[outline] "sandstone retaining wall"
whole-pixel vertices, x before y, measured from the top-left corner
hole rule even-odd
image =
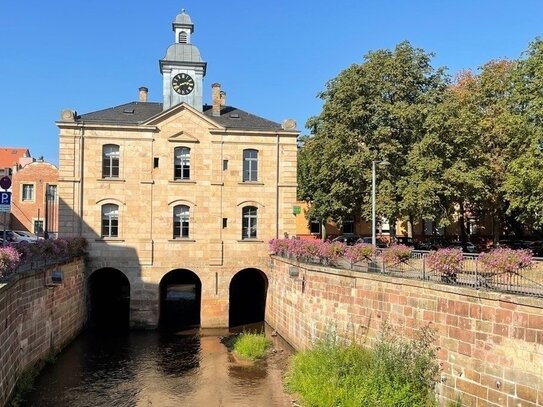
[[[6,403],[21,373],[39,361],[44,359],[52,352],[59,350],[81,331],[86,318],[84,287],[84,258],[82,257],[68,263],[48,267],[42,270],[13,275],[7,283],[0,284],[0,407]],[[51,277],[53,271],[61,271],[63,275],[62,283],[54,284]]]
[[[445,405],[460,395],[464,406],[499,406],[532,407],[543,405],[543,299],[509,295],[417,280],[412,280],[297,263],[274,256],[270,262],[270,277],[266,321],[297,349],[310,347],[313,341],[332,329],[336,329],[340,336],[370,344],[377,336],[385,320],[398,334],[410,337],[421,327],[429,324],[437,332],[436,341],[440,349],[438,355],[442,367],[441,379],[436,389],[441,403]],[[289,268],[291,273],[300,272],[297,277],[289,276]]]

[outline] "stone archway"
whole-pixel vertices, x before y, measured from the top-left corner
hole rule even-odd
[[[229,290],[229,326],[231,327],[258,322],[264,321],[268,283],[267,277],[260,269],[249,268],[240,271],[231,279]]]
[[[89,328],[111,330],[128,329],[130,322],[130,284],[128,279],[123,272],[113,268],[102,268],[94,272],[89,276],[87,284],[89,319]]]
[[[162,328],[175,330],[196,327],[200,326],[201,302],[201,281],[195,273],[189,270],[183,269],[176,269],[169,272],[161,279],[159,287],[160,293],[160,311],[159,326]]]

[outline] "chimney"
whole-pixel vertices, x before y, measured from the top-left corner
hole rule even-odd
[[[146,87],[140,87],[139,90],[139,101],[142,102],[147,102],[148,94],[148,88]]]
[[[217,117],[220,116],[221,109],[222,103],[221,104],[222,99],[221,95],[225,93],[220,90],[221,85],[218,83],[213,83],[212,86],[212,115]]]

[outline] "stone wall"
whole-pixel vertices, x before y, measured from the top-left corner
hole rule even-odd
[[[50,353],[59,350],[81,331],[86,317],[84,289],[84,258],[79,258],[69,263],[49,267],[43,270],[13,275],[8,282],[0,285],[0,406],[5,404],[13,390],[18,377],[27,369],[39,361],[45,359]],[[62,271],[63,281],[59,284],[53,284],[52,277],[53,271]]]
[[[335,328],[341,336],[369,344],[375,339],[385,321],[400,335],[412,337],[419,328],[429,324],[436,332],[436,345],[440,348],[438,355],[442,368],[437,393],[443,406],[460,394],[463,406],[498,406],[533,407],[543,405],[543,300],[451,286],[426,281],[412,280],[297,263],[274,256],[270,262],[270,277],[266,321],[297,349],[307,348],[328,330]]]

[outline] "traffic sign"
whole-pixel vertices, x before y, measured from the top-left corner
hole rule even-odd
[[[10,212],[11,202],[11,192],[4,191],[0,191],[0,212]]]
[[[0,179],[0,186],[1,188],[6,190],[10,188],[12,183],[10,178],[6,176],[5,176],[1,178]]]

